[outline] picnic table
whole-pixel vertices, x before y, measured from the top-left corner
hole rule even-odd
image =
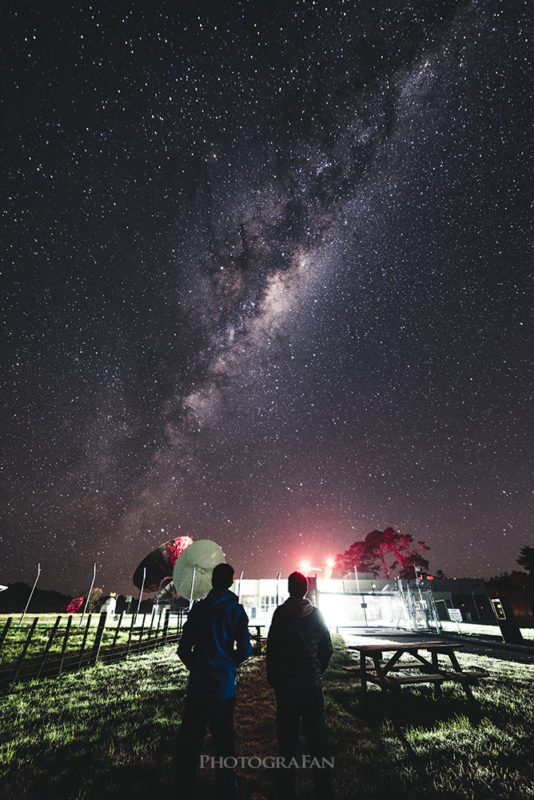
[[[436,691],[440,692],[442,683],[448,681],[460,683],[470,700],[474,700],[470,686],[477,684],[478,679],[489,674],[484,670],[463,670],[459,663],[455,652],[456,646],[448,642],[438,641],[414,641],[348,645],[348,649],[360,653],[360,665],[345,668],[354,671],[359,671],[362,691],[366,692],[368,682],[375,683],[384,690],[399,690],[403,684],[433,683]],[[439,660],[441,655],[450,661],[444,665]],[[411,661],[401,660],[403,655],[411,656]],[[409,673],[392,675],[393,672]]]
[[[255,646],[254,651],[257,655],[261,654],[261,629],[266,626],[263,624],[249,624],[249,628],[256,628],[256,633],[252,637],[255,642]]]

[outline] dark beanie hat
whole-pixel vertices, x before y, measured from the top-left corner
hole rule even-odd
[[[294,572],[288,576],[288,588],[290,596],[299,598],[303,598],[307,591],[308,587],[308,583],[306,578],[301,572]]]

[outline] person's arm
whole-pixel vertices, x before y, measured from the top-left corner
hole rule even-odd
[[[179,645],[177,651],[178,656],[187,668],[191,671],[194,661],[195,629],[195,619],[194,606],[183,626]]]
[[[281,622],[279,610],[277,608],[273,615],[272,620],[267,639],[266,667],[267,671],[267,681],[271,687],[276,686],[278,682],[277,678],[279,674],[279,670],[281,654]]]
[[[318,653],[321,666],[321,672],[324,673],[330,661],[333,651],[331,639],[329,631],[322,618],[322,615],[319,615],[321,631],[318,648]]]
[[[251,656],[252,652],[252,648],[250,640],[250,634],[248,626],[249,622],[248,617],[244,609],[241,606],[241,612],[238,617],[236,627],[235,633],[236,649],[234,657],[236,662],[238,665]]]

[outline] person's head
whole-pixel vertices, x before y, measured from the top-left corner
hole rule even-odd
[[[288,576],[288,590],[291,597],[302,598],[305,596],[308,588],[308,583],[306,578],[301,572],[294,572]]]
[[[212,570],[212,588],[229,588],[232,584],[234,580],[234,570],[231,565],[224,563],[220,563]]]

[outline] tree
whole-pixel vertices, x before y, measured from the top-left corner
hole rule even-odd
[[[66,612],[70,614],[74,614],[75,613],[82,608],[85,598],[82,596],[78,596],[80,597],[73,598],[69,603],[66,608]]]
[[[70,600],[70,596],[66,595],[54,590],[41,589],[37,587],[34,593],[28,610],[33,613],[48,612],[59,612],[63,611]],[[17,582],[16,583],[8,584],[8,588],[0,593],[0,613],[6,613],[21,612],[24,608],[31,591],[31,586],[25,583]]]
[[[516,561],[522,567],[529,573],[532,578],[534,578],[534,548],[526,546],[520,550],[520,555]]]
[[[428,570],[428,561],[420,554],[430,548],[423,542],[419,541],[415,542],[411,535],[398,533],[390,526],[383,531],[375,530],[369,533],[363,541],[356,542],[343,554],[336,555],[333,574],[344,577],[352,574],[355,568],[360,572],[372,572],[378,577],[382,573],[388,580],[397,569],[400,578],[412,578],[416,576],[416,568],[423,570]]]
[[[93,613],[98,611],[102,603],[104,594],[102,589],[98,587],[94,587],[91,591],[87,608],[88,612]]]

